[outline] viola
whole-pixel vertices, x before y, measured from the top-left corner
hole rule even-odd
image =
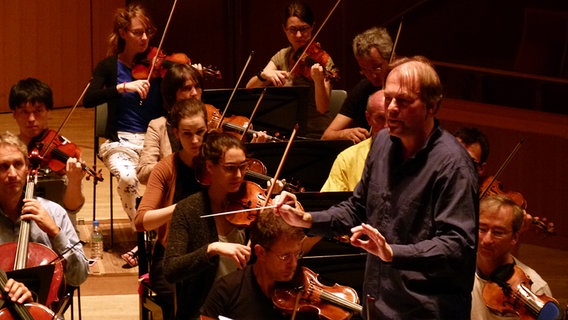
[[[166,55],[163,51],[159,50],[155,47],[151,47],[145,56],[136,63],[132,69],[132,74],[133,78],[146,80],[147,79],[163,78],[168,69],[175,63],[191,65],[191,60],[185,53],[174,53],[170,55]],[[212,79],[222,79],[221,71],[211,66],[201,68],[201,72],[205,78]],[[149,76],[152,62],[156,57],[156,61],[150,78]]]
[[[51,320],[55,319],[55,313],[51,310],[45,306],[38,303],[27,303],[23,304],[13,303],[10,302],[8,307],[0,309],[0,320]],[[4,270],[0,270],[0,291],[4,297],[8,297],[7,293],[3,290],[8,280],[6,274]],[[8,302],[8,298],[4,299]]]
[[[335,66],[327,67],[330,57],[326,51],[322,49],[319,42],[313,42],[305,51],[304,48],[299,48],[293,58],[294,62],[300,58],[298,63],[298,67],[293,70],[292,74],[297,74],[311,80],[311,68],[314,64],[318,63],[323,67],[325,78],[332,81],[336,81],[340,79],[338,70]],[[298,55],[303,53],[304,54],[300,57]]]
[[[482,293],[483,299],[486,305],[491,311],[500,315],[516,315],[522,320],[535,319],[544,320],[562,318],[561,309],[558,303],[554,298],[544,295],[536,295],[531,290],[532,280],[525,274],[521,268],[513,264],[508,264],[499,268],[490,275],[490,279],[484,287]]]
[[[43,167],[47,167],[51,170],[58,173],[63,172],[66,166],[67,161],[71,156],[80,160],[81,154],[81,150],[73,143],[66,138],[60,135],[55,131],[47,128],[38,139],[34,139],[31,144],[35,147],[30,148],[30,155],[36,151]],[[100,169],[98,172],[82,163],[81,162],[81,167],[87,174],[87,181],[91,176],[97,181],[104,181]],[[33,159],[34,157],[29,157]]]
[[[18,242],[11,242],[0,245],[0,269],[9,271],[14,270],[18,270],[34,266],[45,265],[54,261],[55,265],[54,273],[52,279],[46,301],[46,305],[50,305],[54,302],[58,301],[58,293],[64,279],[63,266],[57,254],[45,245],[28,241],[30,237],[31,224],[29,220],[22,220],[20,224],[20,229]],[[37,176],[38,168],[31,168],[28,174],[24,199],[32,199],[34,195],[35,184],[37,180]]]
[[[223,132],[227,132],[232,134],[240,138],[247,126],[249,122],[249,118],[243,116],[233,115],[229,117],[223,117],[218,109],[213,106],[209,104],[206,104],[207,115],[208,123],[208,128],[215,128],[219,127]],[[275,136],[267,135],[268,142],[282,142],[282,140]],[[252,137],[252,135],[258,132],[249,128],[247,131],[247,136]],[[220,122],[222,117],[222,124],[223,125],[219,126],[219,120]]]
[[[350,319],[354,313],[361,313],[362,307],[359,303],[359,299],[356,291],[352,288],[335,284],[332,286],[327,286],[321,283],[318,279],[318,275],[306,267],[302,267],[297,270],[293,278],[290,282],[277,283],[272,297],[273,305],[286,314],[294,314],[297,312],[307,312],[318,315],[320,319]]]
[[[500,195],[505,196],[510,198],[520,207],[526,212],[527,202],[523,195],[519,192],[509,190],[505,190],[502,182],[498,180],[493,176],[489,176],[484,178],[484,179],[480,185],[480,195],[484,197],[492,195]],[[544,232],[546,234],[550,235],[554,234],[554,222],[547,222],[546,218],[541,220],[536,218],[531,214],[531,219],[532,225],[536,227],[540,231]]]

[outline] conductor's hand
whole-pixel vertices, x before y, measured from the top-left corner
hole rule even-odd
[[[393,253],[391,247],[377,229],[367,224],[363,223],[362,225],[352,228],[351,231],[353,233],[350,239],[352,245],[358,247],[362,248],[368,252],[379,257],[382,260],[386,262],[391,262],[393,257]],[[362,240],[361,237],[365,235],[369,238],[366,240]]]
[[[285,222],[292,226],[304,228],[311,228],[312,224],[312,218],[311,214],[297,208],[301,208],[301,205],[298,204],[296,196],[294,194],[284,191],[280,195],[276,196],[273,202],[275,206],[274,213],[282,217]],[[290,206],[291,203],[294,206]]]

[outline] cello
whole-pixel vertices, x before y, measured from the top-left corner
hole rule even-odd
[[[45,306],[38,303],[26,303],[24,304],[12,303],[7,307],[0,309],[0,320],[51,320],[56,318],[54,312]],[[8,280],[5,271],[0,269],[0,291],[5,299],[8,296],[4,289]]]
[[[56,253],[45,245],[33,242],[30,242],[30,238],[31,222],[27,220],[21,220],[18,238],[18,242],[11,242],[0,245],[0,252],[3,252],[0,256],[0,269],[7,270],[18,270],[30,267],[55,263],[55,267],[45,304],[49,305],[59,300],[58,295],[60,287],[64,279],[63,265]],[[32,158],[34,164],[28,173],[25,191],[24,199],[33,199],[40,160],[36,152]]]

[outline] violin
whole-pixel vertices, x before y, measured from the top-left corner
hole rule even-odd
[[[509,190],[505,190],[501,181],[497,180],[494,176],[486,176],[480,185],[480,195],[483,197],[494,195],[500,195],[508,197],[511,199],[520,207],[526,212],[527,205],[527,201],[521,193],[514,191]],[[531,219],[532,225],[536,227],[538,231],[542,231],[546,234],[550,235],[554,234],[554,222],[547,222],[547,219],[538,219],[531,215]]]
[[[0,309],[0,320],[50,320],[55,319],[55,313],[51,310],[45,306],[38,303],[27,303],[23,304],[13,303],[10,302],[9,306],[4,308]],[[4,288],[8,280],[6,274],[4,270],[0,270],[0,291],[7,302],[8,298],[7,292],[5,292]]]
[[[162,78],[170,67],[175,63],[191,65],[191,60],[185,53],[174,53],[170,55],[166,55],[163,51],[159,50],[155,47],[151,47],[145,56],[136,63],[132,69],[132,74],[133,78],[142,80],[151,79]],[[203,67],[200,71],[206,79],[221,79],[222,75],[220,71],[212,66]],[[156,61],[150,77],[149,76],[151,68],[151,64],[154,59],[156,59]]]
[[[209,104],[206,104],[207,115],[208,123],[208,128],[221,128],[222,131],[230,133],[240,138],[247,126],[249,122],[249,118],[243,116],[233,115],[229,117],[223,117],[218,109],[213,106]],[[267,142],[281,142],[283,141],[276,136],[267,135]],[[252,135],[258,132],[249,128],[247,131],[247,136],[252,137]],[[222,124],[220,127],[218,122],[222,119]]]
[[[285,282],[277,283],[272,298],[274,306],[286,314],[291,314],[295,315],[296,312],[307,312],[318,315],[320,319],[350,319],[354,313],[361,313],[362,307],[359,303],[359,299],[356,291],[352,288],[335,284],[332,286],[327,286],[321,283],[318,279],[318,275],[306,267],[298,268],[293,278],[290,282]]]
[[[517,315],[521,320],[536,319],[542,320],[547,319],[562,319],[561,309],[558,303],[554,298],[543,295],[538,296],[530,290],[532,282],[529,277],[525,274],[521,268],[513,264],[508,264],[499,268],[490,275],[490,279],[484,287],[482,293],[483,299],[486,305],[491,311],[500,315]]]
[[[35,152],[40,159],[42,167],[47,167],[51,170],[58,173],[62,172],[66,167],[67,160],[71,157],[80,159],[81,155],[81,150],[73,143],[66,138],[60,135],[55,131],[47,128],[39,137],[31,141],[30,155]],[[98,172],[82,163],[81,162],[81,167],[87,174],[87,181],[92,177],[97,181],[104,181],[101,171]],[[31,160],[36,156],[30,156]]]
[[[339,74],[339,70],[333,65],[329,67],[327,65],[329,61],[330,57],[326,51],[322,49],[319,42],[314,42],[306,49],[303,47],[298,49],[293,57],[294,61],[300,59],[298,63],[298,67],[291,72],[293,74],[300,75],[308,79],[312,80],[311,75],[311,67],[318,62],[323,68],[325,78],[331,81],[336,81],[340,79]]]
[[[35,266],[44,265],[53,262],[55,263],[55,267],[46,301],[46,305],[50,305],[54,302],[58,301],[58,295],[60,287],[64,280],[63,265],[57,254],[47,246],[29,241],[30,237],[31,223],[29,220],[22,220],[20,224],[20,229],[18,242],[11,242],[0,245],[0,269],[9,271],[23,269]],[[38,167],[30,168],[28,175],[24,199],[32,199],[34,195],[34,191],[37,180]],[[40,161],[32,161],[32,163],[37,163]]]

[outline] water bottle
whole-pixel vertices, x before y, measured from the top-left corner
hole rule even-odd
[[[101,231],[99,229],[99,222],[95,219],[93,222],[93,230],[91,240],[91,259],[95,259],[98,260],[103,258],[103,235]]]

